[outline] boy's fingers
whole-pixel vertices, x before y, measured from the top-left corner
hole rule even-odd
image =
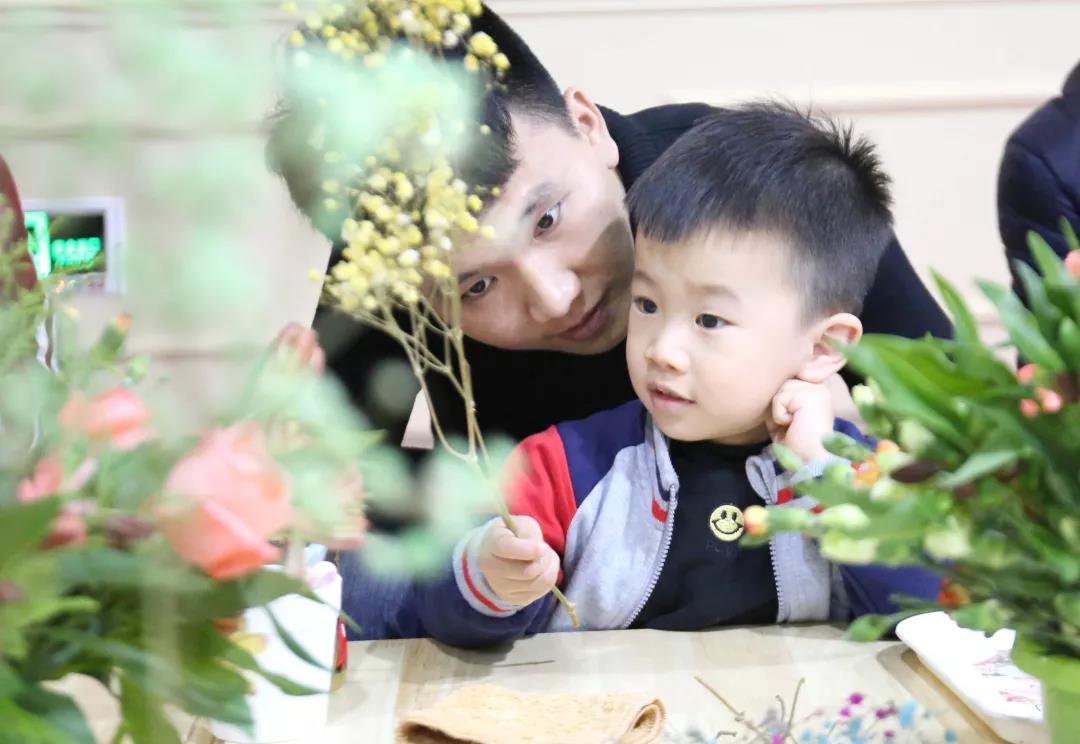
[[[507,560],[529,562],[534,561],[540,558],[544,547],[544,543],[513,536],[508,530],[503,534],[494,535],[490,545],[491,554],[495,557]]]
[[[513,524],[513,533],[518,537],[524,539],[538,541],[543,541],[543,536],[542,531],[537,521],[531,517],[525,516],[512,516],[511,520]]]
[[[513,562],[514,573],[505,577],[507,581],[514,582],[518,584],[530,584],[543,577],[545,573],[549,571],[551,562],[546,555],[538,559],[527,562],[517,561]]]
[[[791,423],[792,417],[789,407],[791,394],[782,389],[773,399],[771,409],[771,415],[774,422],[779,426],[785,426]]]

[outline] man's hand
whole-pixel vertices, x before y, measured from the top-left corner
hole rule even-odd
[[[834,429],[834,413],[832,397],[826,384],[817,384],[795,379],[785,383],[773,398],[767,426],[772,441],[790,449],[806,463],[814,462],[828,455],[822,443],[823,437]]]
[[[555,586],[560,566],[559,555],[544,541],[539,524],[532,517],[514,516],[513,520],[516,536],[501,522],[493,523],[485,532],[478,551],[478,568],[491,587],[502,601],[518,606],[525,606],[546,595]]]
[[[276,356],[285,362],[294,364],[302,368],[307,368],[319,375],[325,370],[325,354],[319,343],[318,334],[313,330],[296,323],[290,323],[282,329],[272,347]]]

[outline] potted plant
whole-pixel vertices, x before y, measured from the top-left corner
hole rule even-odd
[[[1040,272],[1018,265],[1030,309],[1006,288],[981,282],[1022,364],[1018,373],[999,354],[1002,350],[980,340],[973,315],[952,285],[938,277],[940,293],[955,321],[955,340],[869,337],[848,350],[851,365],[868,380],[852,394],[871,432],[880,439],[874,451],[842,436],[832,436],[826,446],[857,466],[834,465],[820,481],[801,483],[798,488],[826,508],[819,514],[793,509],[754,510],[746,515],[748,531],[759,538],[775,531],[796,530],[818,537],[825,557],[843,563],[919,564],[942,574],[943,584],[935,604],[909,603],[898,616],[862,618],[851,627],[855,637],[878,637],[906,615],[942,608],[961,626],[989,633],[1009,626],[1018,633],[1012,657],[1018,666],[1042,681],[1046,723],[1055,744],[1074,742],[1080,729],[1080,405],[1076,391],[1080,363],[1080,246],[1072,229],[1064,225],[1072,251],[1063,261],[1034,233],[1029,245]]]

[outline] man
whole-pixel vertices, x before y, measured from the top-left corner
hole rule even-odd
[[[624,202],[626,191],[657,157],[711,108],[703,104],[664,106],[627,116],[597,105],[580,89],[561,90],[524,42],[487,7],[473,28],[488,33],[512,62],[504,90],[489,94],[483,111],[497,152],[487,154],[470,173],[467,162],[463,175],[472,185],[501,186],[501,194],[489,207],[483,220],[496,227],[496,238],[471,245],[456,264],[463,302],[462,325],[466,333],[479,421],[485,432],[504,432],[519,439],[559,421],[574,420],[632,399],[634,395],[626,368],[624,344],[627,323],[633,247],[631,220]],[[867,332],[913,336],[950,334],[950,324],[919,279],[894,239],[881,263],[861,318]],[[359,332],[354,321],[323,312],[316,321],[331,367],[380,427],[398,442],[406,420],[400,412],[380,412],[368,386],[380,361],[399,356],[393,342],[374,331]],[[319,187],[309,163],[282,154],[295,151],[296,120],[303,115],[285,101],[268,146],[269,161],[284,178],[299,209],[310,215]],[[437,414],[447,430],[461,430],[461,403],[432,380]]]
[[[998,210],[999,228],[1014,279],[1014,287],[1021,296],[1025,294],[1012,262],[1019,260],[1034,266],[1034,260],[1028,248],[1027,235],[1032,230],[1042,236],[1058,255],[1064,257],[1069,250],[1059,221],[1064,218],[1080,232],[1080,65],[1076,66],[1067,78],[1061,95],[1047,102],[1024,121],[1008,140],[999,172],[998,191]]]

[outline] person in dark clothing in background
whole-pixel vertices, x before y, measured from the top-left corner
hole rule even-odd
[[[1008,139],[1000,168],[998,184],[998,215],[999,229],[1014,280],[1014,287],[1023,299],[1024,291],[1012,262],[1020,260],[1034,267],[1034,259],[1028,247],[1028,232],[1034,231],[1041,235],[1059,256],[1064,257],[1068,249],[1061,223],[1063,218],[1080,232],[1080,63],[1067,78],[1061,95],[1047,102],[1027,118]]]
[[[633,218],[624,202],[627,190],[662,153],[714,109],[704,104],[668,105],[627,115],[596,105],[584,91],[570,87],[563,92],[523,40],[486,6],[472,29],[488,33],[511,63],[504,87],[489,94],[482,109],[484,121],[492,130],[483,157],[469,158],[458,165],[464,179],[474,186],[501,187],[500,196],[487,206],[484,221],[498,226],[496,238],[471,244],[454,267],[458,273],[478,421],[483,431],[523,438],[557,422],[579,419],[635,398],[624,358],[633,258]],[[911,337],[951,335],[950,323],[919,278],[894,237],[883,255],[860,317],[866,331]],[[371,405],[371,378],[383,361],[402,357],[393,341],[339,314],[321,311],[314,324],[325,346],[328,366],[390,439],[401,441],[408,410],[385,413]],[[305,154],[303,143],[311,129],[310,112],[298,110],[296,101],[283,100],[269,137],[268,160],[285,181],[298,208],[312,218],[321,199],[317,150]],[[464,424],[461,402],[440,378],[429,381],[436,414],[446,431],[460,431]],[[379,636],[372,597],[362,603],[369,638]],[[340,249],[340,234],[326,229],[327,236]]]

